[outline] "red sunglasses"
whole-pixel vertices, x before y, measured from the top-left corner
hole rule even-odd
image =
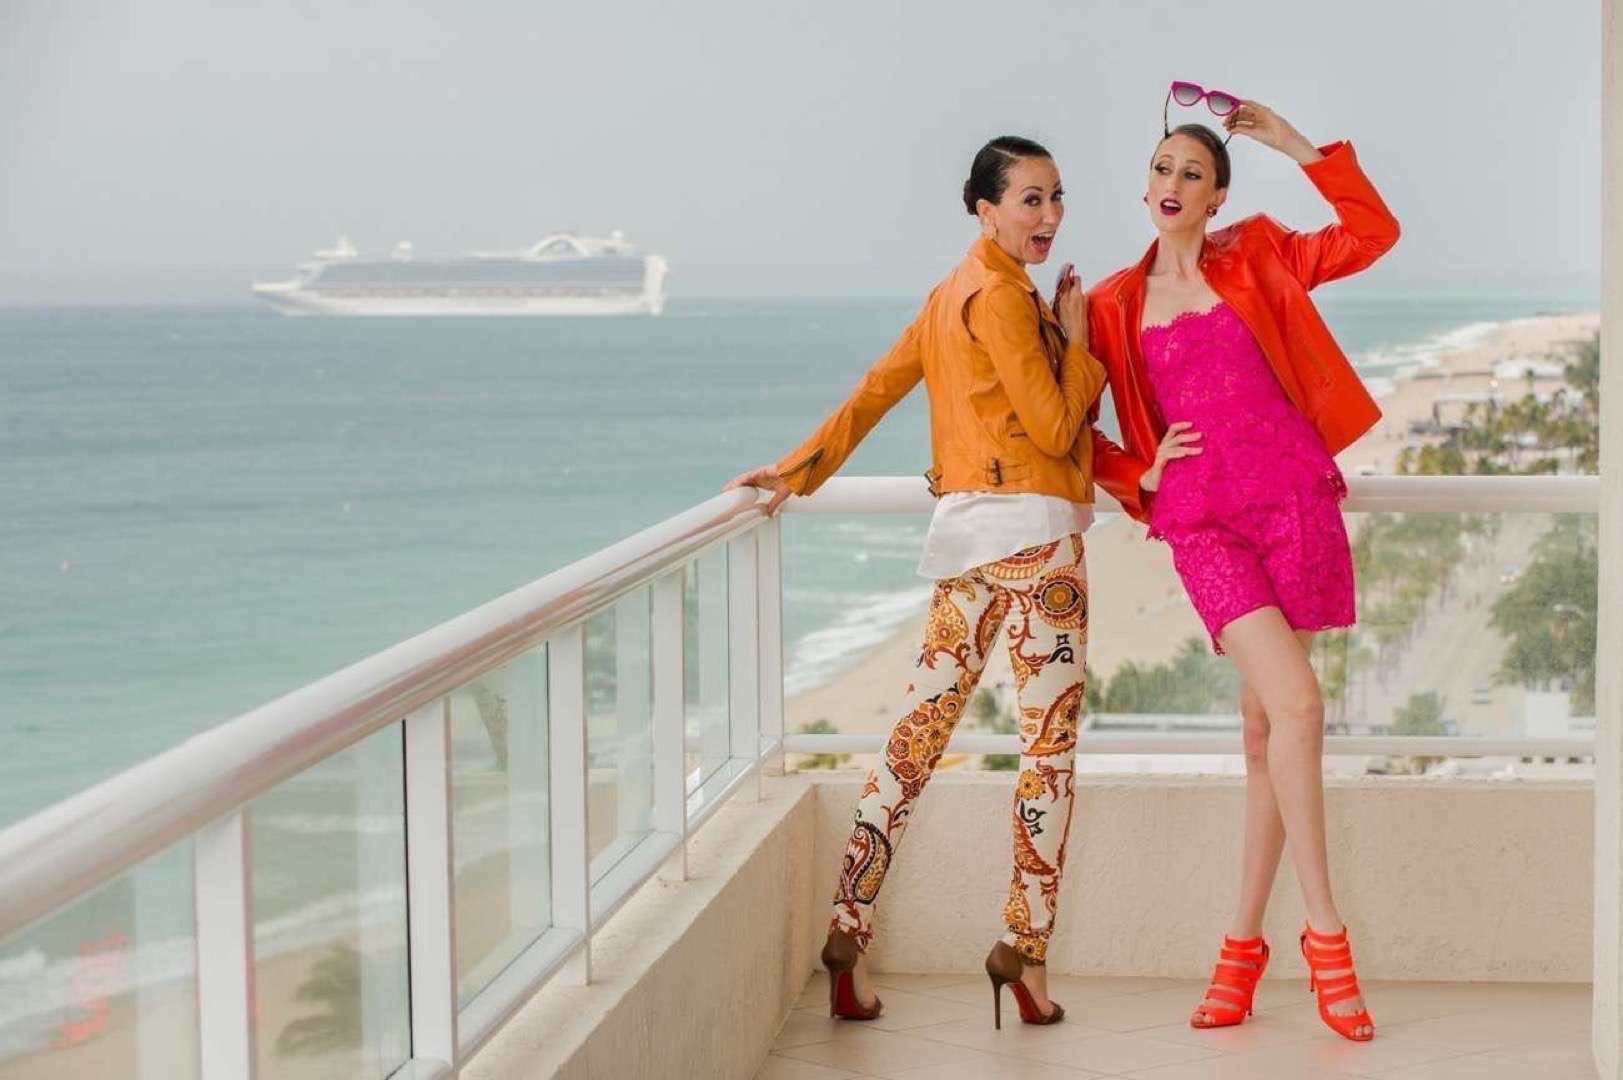
[[[1204,98],[1211,112],[1218,117],[1225,117],[1235,112],[1240,107],[1240,99],[1234,94],[1219,90],[1207,90],[1195,83],[1183,81],[1173,81],[1170,86],[1163,108],[1163,134],[1170,134],[1168,115],[1170,103],[1175,100],[1180,106],[1188,107],[1196,105]]]

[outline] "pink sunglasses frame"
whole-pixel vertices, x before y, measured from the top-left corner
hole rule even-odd
[[[1205,99],[1208,108],[1215,116],[1224,117],[1236,112],[1242,103],[1242,99],[1238,95],[1231,92],[1215,89],[1209,91],[1195,83],[1176,79],[1170,85],[1163,106],[1163,135],[1170,135],[1169,116],[1170,104],[1180,89],[1186,88],[1195,91],[1198,96],[1186,105],[1180,100],[1180,106],[1193,107]],[[1212,100],[1213,96],[1223,96],[1234,103],[1233,108],[1221,112]],[[1223,142],[1228,143],[1228,137]]]

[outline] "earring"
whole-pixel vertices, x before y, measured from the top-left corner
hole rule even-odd
[[[1207,212],[1207,216],[1210,218],[1215,217],[1218,211],[1217,207],[1213,206],[1208,208]]]
[[[1142,202],[1147,205],[1148,201],[1147,194],[1141,197]]]

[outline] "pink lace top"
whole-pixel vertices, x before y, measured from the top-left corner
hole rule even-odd
[[[1169,529],[1232,521],[1258,510],[1275,509],[1317,496],[1339,501],[1347,491],[1342,475],[1317,434],[1285,394],[1254,337],[1232,309],[1224,301],[1207,311],[1183,313],[1168,324],[1143,328],[1142,343],[1149,378],[1165,422],[1189,421],[1201,435],[1202,454],[1169,462],[1150,508],[1151,535],[1164,536]]]

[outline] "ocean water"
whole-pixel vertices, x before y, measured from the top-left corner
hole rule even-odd
[[[914,307],[906,301],[678,302],[661,319],[411,320],[293,320],[255,309],[0,310],[0,827],[223,720],[398,641],[708,497],[738,471],[777,459],[822,418],[904,326]],[[345,938],[361,925],[397,926],[402,898],[394,877],[370,884],[356,875],[356,832],[375,850],[399,849],[398,811],[356,811],[358,759],[347,753],[255,809],[256,913],[262,958]],[[915,614],[928,586],[912,574],[925,521],[881,516],[841,520],[791,516],[785,524],[786,678],[791,692],[825,680]],[[87,949],[117,938],[133,917],[141,939],[107,987],[181,982],[190,968],[189,877],[183,852],[172,852],[136,887],[125,881],[0,951],[0,1058],[57,1040],[83,994]],[[1595,307],[1590,296],[1384,296],[1328,291],[1321,308],[1374,387],[1509,318]],[[913,394],[873,432],[846,468],[849,473],[918,474],[928,463],[923,392]],[[505,812],[459,836],[459,862],[474,860],[505,843]]]
[[[915,306],[909,301],[728,302],[685,300],[657,319],[379,320],[290,319],[256,309],[0,309],[0,827],[216,723],[408,636],[708,497],[739,470],[774,459],[799,441],[897,335]],[[820,681],[908,615],[919,591],[910,574],[923,521],[870,517],[854,521],[791,520],[785,577],[790,689]],[[1485,295],[1423,298],[1327,292],[1321,305],[1336,334],[1376,384],[1490,321],[1594,306],[1591,297]],[[919,473],[927,464],[924,394],[917,391],[873,432],[846,468],[851,473]]]

